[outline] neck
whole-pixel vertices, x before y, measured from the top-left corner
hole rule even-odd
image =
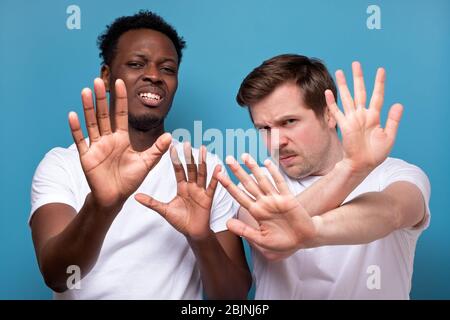
[[[128,131],[131,147],[132,145],[133,150],[140,152],[144,151],[151,147],[155,143],[159,136],[161,136],[165,131],[164,126],[164,122],[159,126],[151,129],[147,131],[141,131],[137,130],[129,125],[128,127]],[[115,124],[112,120],[112,127],[115,132]]]
[[[333,170],[336,164],[343,159],[343,148],[341,142],[338,137],[337,134],[336,135],[332,135],[328,149],[329,151],[320,171],[314,174],[315,175],[321,176],[325,175],[331,171],[332,170]]]
[[[130,143],[132,147],[135,151],[141,152],[146,150],[152,146],[158,138],[161,135],[165,132],[164,127],[164,123],[162,125],[144,132],[145,131],[140,131],[133,128],[129,126],[129,131]]]

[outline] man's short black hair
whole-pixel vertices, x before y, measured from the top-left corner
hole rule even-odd
[[[118,18],[111,24],[107,26],[105,31],[97,38],[97,44],[100,50],[99,56],[102,60],[102,64],[111,65],[113,59],[115,55],[118,40],[122,34],[130,30],[141,29],[151,29],[162,33],[168,37],[174,44],[178,57],[178,64],[181,64],[182,54],[182,50],[185,48],[186,44],[183,38],[179,36],[175,29],[160,16],[148,10],[140,10],[137,14],[130,16],[123,16]]]

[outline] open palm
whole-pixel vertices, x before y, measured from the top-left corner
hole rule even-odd
[[[229,156],[227,162],[233,172],[242,184],[245,191],[236,186],[227,176],[218,175],[219,181],[236,200],[258,223],[258,227],[254,227],[238,219],[230,219],[227,224],[228,229],[235,234],[244,238],[261,248],[276,252],[291,252],[307,246],[314,237],[316,232],[315,227],[310,216],[301,205],[297,198],[291,193],[279,171],[270,160],[266,160],[265,165],[272,177],[274,185],[268,178],[250,155],[244,153],[243,160],[252,173],[255,179],[251,178],[241,166]]]
[[[133,149],[130,143],[128,131],[128,113],[126,87],[122,80],[117,80],[115,90],[116,95],[115,108],[115,132],[112,131],[104,83],[101,79],[96,79],[94,83],[96,106],[95,111],[91,89],[82,90],[82,99],[89,140],[89,146],[84,139],[79,120],[76,114],[72,112],[69,115],[69,124],[79,153],[81,164],[92,193],[99,205],[109,207],[122,203],[138,188],[152,168],[157,164],[161,157],[168,149],[171,142],[170,134],[164,134],[148,149],[142,152],[138,152]]]
[[[340,111],[336,104],[335,99],[331,90],[327,90],[325,94],[328,107],[338,124],[342,134],[342,140],[344,152],[344,159],[354,170],[371,170],[383,162],[389,154],[393,146],[396,136],[403,109],[402,105],[394,103],[389,112],[385,128],[382,128],[380,124],[380,113],[382,108],[384,96],[385,72],[383,68],[379,68],[377,72],[373,94],[367,109],[366,106],[366,93],[363,76],[362,69],[358,62],[353,62],[352,67],[353,71],[354,93],[355,98],[353,99],[347,86],[344,74],[340,69],[336,73],[336,78],[343,107],[344,113]]]
[[[210,232],[210,214],[216,187],[218,182],[214,175],[221,169],[220,166],[216,166],[211,180],[208,187],[206,187],[207,178],[206,149],[203,145],[199,151],[198,169],[193,156],[190,144],[186,143],[184,146],[184,152],[187,165],[187,178],[184,169],[179,159],[176,148],[172,147],[170,153],[177,182],[177,195],[168,203],[163,203],[146,194],[137,194],[135,197],[137,201],[162,215],[174,228],[186,236],[193,239],[199,239],[206,238]]]

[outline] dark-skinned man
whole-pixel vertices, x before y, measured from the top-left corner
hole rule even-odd
[[[213,176],[224,169],[218,157],[206,153],[206,148],[192,149],[190,145],[174,142],[164,128],[164,120],[171,106],[178,84],[178,71],[185,43],[175,30],[159,16],[147,11],[142,11],[135,15],[116,19],[98,39],[102,60],[101,78],[94,81],[95,99],[90,89],[82,90],[82,100],[89,139],[84,138],[78,116],[72,111],[69,115],[69,122],[75,144],[68,148],[56,148],[47,153],[37,169],[33,179],[30,224],[39,266],[46,283],[54,292],[57,299],[201,299],[202,293],[211,299],[244,299],[250,287],[251,279],[240,238],[226,230],[226,221],[234,216],[232,198]],[[68,279],[71,274],[68,270],[81,270],[81,279],[77,286],[71,287]],[[107,92],[110,92],[110,105],[108,109]]]

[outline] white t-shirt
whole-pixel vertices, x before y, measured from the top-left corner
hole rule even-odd
[[[385,237],[367,244],[326,246],[301,250],[284,260],[276,262],[267,261],[258,251],[252,250],[256,288],[255,299],[409,299],[413,269],[414,254],[417,240],[422,231],[429,225],[429,219],[430,215],[428,205],[430,194],[430,185],[427,177],[422,170],[399,159],[388,158],[369,175],[348,197],[345,202],[349,201],[362,193],[377,191],[381,191],[394,182],[403,181],[411,182],[421,190],[427,209],[426,219],[419,227],[397,230]],[[282,172],[292,193],[297,195],[321,177],[309,177],[299,180],[292,180]]]
[[[107,233],[97,261],[94,267],[81,281],[81,289],[68,290],[63,293],[54,293],[55,299],[202,299],[201,279],[194,255],[185,237],[177,231],[163,218],[156,212],[140,204],[131,195],[115,219]],[[80,164],[77,148],[73,145],[68,148],[55,148],[48,152],[37,168],[32,183],[30,220],[34,212],[43,205],[50,203],[63,203],[72,206],[77,212],[81,209],[90,190]],[[150,172],[136,192],[148,194],[160,201],[168,202],[176,196],[177,186],[174,171],[168,151],[166,152],[158,163]],[[214,233],[226,230],[226,221],[235,215],[232,198],[219,182],[216,191],[212,207],[210,225]],[[208,184],[216,164],[221,164],[224,171],[224,166],[218,157],[208,153],[207,160]],[[185,164],[182,144],[174,141],[181,161]],[[198,149],[193,149],[193,157],[198,160]]]

